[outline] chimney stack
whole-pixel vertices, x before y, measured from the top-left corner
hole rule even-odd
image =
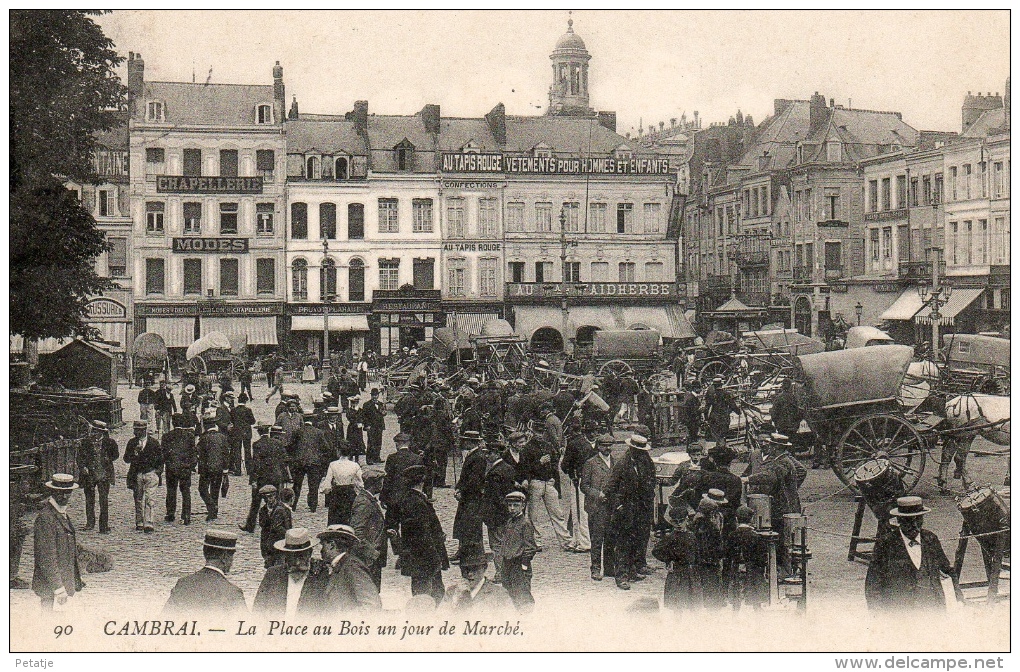
[[[287,116],[287,120],[295,120],[299,119],[299,108],[298,103],[294,95],[289,112]]]
[[[597,114],[597,118],[600,125],[614,133],[616,132],[617,124],[617,117],[616,112],[608,111],[599,111]]]
[[[671,129],[676,127],[677,119],[675,118],[671,118],[670,121],[670,125]]]
[[[143,97],[144,85],[144,62],[140,53],[129,52],[129,56],[127,65],[128,75],[128,93],[129,113],[133,115],[135,110],[135,102]]]
[[[809,128],[808,137],[813,135],[828,121],[828,111],[825,98],[816,91],[810,100],[809,121]]]
[[[433,104],[426,104],[422,109],[419,114],[422,120],[423,125],[427,133],[438,136],[440,132],[441,122],[441,110],[439,105]]]
[[[367,135],[368,107],[368,101],[360,100],[354,102],[354,108],[350,118],[355,124],[356,131],[362,135]]]
[[[273,84],[274,100],[280,104],[281,108],[285,105],[285,87],[283,81],[283,69],[279,61],[276,61],[275,65],[272,70],[272,73],[274,82]]]
[[[505,107],[503,103],[499,103],[484,117],[487,123],[490,131],[499,146],[504,146],[506,143],[506,132]]]

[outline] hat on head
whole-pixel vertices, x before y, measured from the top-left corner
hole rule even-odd
[[[137,420],[133,422],[133,429],[148,429],[148,423],[143,420]]]
[[[724,505],[729,503],[728,499],[725,496],[725,494],[721,489],[711,488],[706,492],[706,498],[718,505]]]
[[[602,434],[596,438],[597,445],[613,445],[617,443],[615,437],[609,434]]]
[[[735,450],[727,445],[716,443],[708,452],[709,456],[711,456],[716,464],[724,466],[727,466],[733,462],[737,456]]]
[[[306,551],[311,551],[317,544],[312,542],[309,530],[306,528],[291,528],[286,531],[285,538],[273,543],[276,550],[288,553],[298,553]]]
[[[325,399],[326,398],[332,398],[333,394],[328,391],[324,391],[321,396]]]
[[[270,484],[262,486],[259,490],[259,495],[264,496],[270,494],[277,494],[277,488]]]
[[[524,432],[516,431],[511,433],[507,440],[511,443],[514,443],[523,438],[526,440],[527,436]]]
[[[250,400],[247,394],[243,392],[239,395],[238,399],[238,403],[242,404],[246,403]]]
[[[262,423],[256,425],[256,429],[259,434],[268,434],[271,429],[270,425]]]
[[[410,434],[403,432],[401,432],[394,436],[394,442],[397,443],[410,444]]]
[[[380,389],[378,388],[372,388],[370,392],[371,396],[378,396],[380,393]]]
[[[347,397],[348,401],[360,401],[360,395],[352,395]]]
[[[326,413],[333,414],[340,414],[341,412],[340,408],[335,406],[330,406],[325,409]]]
[[[355,531],[351,526],[343,524],[334,524],[327,527],[324,531],[317,534],[318,540],[331,541],[346,541],[350,543],[360,543],[360,540]]]
[[[462,550],[459,564],[461,568],[474,568],[483,567],[488,564],[488,559],[481,544],[472,544]]]
[[[278,425],[274,425],[270,427],[270,432],[273,433],[280,433],[284,431],[282,426]]]
[[[188,383],[190,384],[185,385],[184,390],[185,393],[194,393],[196,389],[195,385]]]
[[[406,467],[402,470],[401,475],[406,478],[417,478],[422,477],[426,474],[428,470],[426,466],[422,464],[413,464]]]
[[[907,496],[898,498],[895,503],[898,505],[889,512],[892,517],[911,517],[920,516],[930,512],[931,510],[923,505],[923,501],[921,497],[917,496]]]
[[[52,490],[57,491],[71,492],[79,488],[81,486],[74,482],[74,478],[71,474],[56,473],[52,475],[51,480],[46,482],[46,487]]]
[[[510,492],[504,497],[504,501],[509,502],[515,501],[522,502],[526,501],[526,495],[522,492],[514,490]]]
[[[107,423],[97,420],[92,420],[91,424],[93,428],[103,431],[108,431],[108,427]]]
[[[386,473],[384,467],[381,465],[366,465],[361,472],[363,481],[385,477]]]
[[[713,500],[707,497],[703,497],[698,504],[697,512],[703,514],[712,514],[718,511],[718,504]]]
[[[467,382],[470,384],[475,384],[479,383],[479,379],[473,376],[468,378]]]
[[[769,442],[774,445],[779,446],[788,447],[792,447],[793,445],[787,435],[775,432],[770,435]]]
[[[222,396],[225,398],[230,397],[228,398],[232,398],[235,396],[233,392],[231,391],[225,391]]]
[[[645,451],[651,450],[650,449],[647,438],[639,434],[632,434],[625,442],[625,444],[633,448]]]
[[[210,529],[205,532],[203,543],[204,547],[214,548],[234,552],[237,548],[238,535],[233,532],[222,530]]]
[[[481,441],[483,437],[481,435],[478,431],[469,430],[462,433],[461,436],[462,440],[469,441]]]

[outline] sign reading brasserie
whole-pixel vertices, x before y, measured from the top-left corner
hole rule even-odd
[[[465,252],[465,251],[476,252],[496,252],[501,251],[501,243],[497,242],[458,242],[456,243],[444,243],[443,247],[444,251]]]
[[[126,318],[127,311],[124,305],[118,302],[108,298],[98,298],[90,300],[86,307],[86,313],[89,320],[98,322],[116,320],[122,320]]]
[[[262,176],[252,177],[200,177],[159,175],[156,179],[157,193],[209,194],[263,194],[263,180]]]
[[[184,237],[173,239],[173,252],[178,253],[232,253],[239,254],[249,252],[249,238],[216,238]]]
[[[572,296],[606,298],[638,297],[643,298],[668,298],[677,296],[677,284],[667,282],[647,282],[629,283],[595,282],[593,283],[566,283],[566,293]],[[562,296],[560,283],[510,283],[508,286],[509,298],[534,298]]]
[[[619,159],[596,157],[546,157],[514,156],[497,153],[443,153],[441,171],[448,173],[496,173],[527,174],[658,175],[666,175],[670,173],[670,161],[664,158],[651,158]]]

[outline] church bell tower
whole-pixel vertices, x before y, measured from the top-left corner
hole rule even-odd
[[[567,31],[557,42],[555,48],[550,56],[553,72],[553,82],[549,91],[549,105],[547,114],[565,116],[593,116],[594,112],[589,105],[588,78],[588,63],[591,57],[585,46],[584,41],[572,30],[573,21],[569,18]]]

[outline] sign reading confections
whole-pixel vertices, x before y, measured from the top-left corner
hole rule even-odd
[[[250,177],[202,177],[161,175],[156,178],[157,193],[205,194],[263,194],[263,180],[262,176]]]
[[[213,253],[242,254],[249,252],[249,238],[213,238],[193,237],[173,238],[173,253]]]
[[[442,153],[441,172],[448,173],[495,173],[520,174],[612,175],[667,175],[671,172],[669,158],[644,158],[620,159],[596,157],[562,156],[548,157],[514,156],[497,153]]]

